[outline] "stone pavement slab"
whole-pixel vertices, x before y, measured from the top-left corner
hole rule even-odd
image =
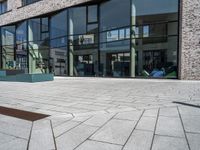
[[[0,133],[0,145],[4,144],[13,140],[16,139],[14,136],[12,136]]]
[[[136,127],[136,129],[141,130],[145,130],[154,132],[157,118],[155,117],[147,117],[143,116],[140,120]]]
[[[152,150],[189,150],[186,140],[183,138],[177,138],[173,137],[161,136],[156,135],[154,141],[153,145]]]
[[[56,142],[58,150],[72,150],[79,146],[81,144],[88,138],[89,138],[89,136],[97,130],[97,127],[87,126],[89,125],[80,124],[82,125],[80,125],[75,128],[74,128],[68,132],[57,138],[56,137]]]
[[[184,116],[183,114],[182,118],[184,127],[186,131],[186,132],[190,132],[199,133],[200,135],[200,116]]]
[[[176,137],[182,137],[183,139],[184,135],[185,137],[182,124],[180,118],[168,117],[159,116],[157,125],[156,130],[156,134],[159,135],[171,136]]]
[[[95,141],[88,140],[86,141],[81,145],[77,148],[75,149],[78,150],[121,150],[122,148],[122,146],[118,145],[117,145],[106,143]]]
[[[130,138],[125,146],[123,150],[150,150],[152,142],[153,136],[154,133],[149,131],[135,130],[134,131]]]
[[[44,150],[48,150],[52,149],[50,150],[56,149],[56,147],[54,141],[53,133],[50,120],[38,120],[40,121],[35,121],[33,124],[31,135],[30,134],[29,150],[40,150],[40,149]]]
[[[111,143],[115,144],[124,145],[126,141],[130,135],[131,132],[134,128],[136,124],[136,121],[121,120],[113,119],[112,119],[104,126],[93,135],[90,139],[98,141],[102,141],[104,142]]]
[[[55,137],[57,137],[63,134],[73,128],[79,125],[80,123],[81,125],[81,122],[71,121],[67,121],[67,122],[60,124],[62,125],[57,126],[54,128],[53,129]]]
[[[200,134],[192,133],[187,133],[187,136],[191,150],[199,150],[200,148]]]
[[[1,144],[0,147],[1,150],[27,150],[27,146],[28,142],[27,140],[19,139],[20,138],[15,138],[15,139],[7,143]]]
[[[56,77],[54,82],[33,83],[35,84],[20,83],[0,82],[0,106],[19,109],[46,114],[51,116],[36,122],[27,121],[17,118],[0,115],[0,150],[46,150],[44,149],[53,150],[199,150],[200,128],[200,108],[198,107],[200,103],[200,82],[183,81],[173,80],[154,80],[124,79],[90,78],[64,78]],[[173,103],[175,101],[193,104],[189,106]]]

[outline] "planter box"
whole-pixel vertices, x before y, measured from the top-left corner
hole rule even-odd
[[[0,70],[0,76],[6,76],[13,75],[24,74],[26,73],[22,70]]]
[[[0,70],[0,77],[5,77],[6,75],[6,71]]]
[[[17,82],[28,82],[32,83],[37,82],[52,81],[54,80],[54,75],[52,74],[18,74],[18,75],[2,76],[0,76],[0,81],[4,81]]]

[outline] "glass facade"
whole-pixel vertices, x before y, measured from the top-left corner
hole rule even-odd
[[[90,5],[73,7],[42,17],[35,18],[24,21],[11,26],[5,26],[1,27],[1,58],[0,64],[2,69],[13,69],[22,70],[27,73],[52,73],[58,76],[92,76],[115,77],[128,77],[151,78],[177,78],[178,62],[178,10],[179,4],[178,0],[122,0],[112,0],[97,4]]]
[[[28,22],[28,45],[29,53],[28,57],[29,63],[29,72],[32,73],[49,73],[49,47],[50,49],[49,42],[49,19],[47,18],[37,18],[35,19],[30,19]]]
[[[7,8],[8,10],[7,5],[7,0],[2,0],[4,1],[0,1],[0,14],[2,14],[8,11]]]
[[[124,0],[123,3],[119,0],[112,0],[108,2],[101,5],[100,10],[100,73],[102,76],[119,77],[129,77],[130,75],[130,13],[131,15],[130,6],[130,0]]]
[[[68,75],[68,55],[67,40],[68,30],[67,32],[68,23],[67,19],[68,11],[64,11],[51,16],[50,23],[50,31],[51,29],[50,38],[50,48],[51,46],[50,53],[50,72],[51,72],[58,76],[64,76]]]
[[[16,69],[23,70],[24,70],[25,73],[28,73],[28,55],[27,34],[27,21],[20,23],[16,25]]]
[[[39,0],[22,0],[22,6],[28,5],[34,3],[38,1],[41,1]]]
[[[7,69],[14,69],[16,66],[16,62],[14,61],[15,59],[15,26],[6,26],[1,28],[1,43],[2,41],[1,46],[2,44],[1,53],[1,64],[2,68]]]
[[[94,5],[90,6],[84,6],[76,8],[70,8],[69,11],[69,29],[68,27],[69,33],[69,75],[72,76],[98,76],[98,69],[99,71],[98,62],[98,7],[97,5]]]
[[[131,68],[132,66],[131,76],[133,77],[137,76],[142,77],[146,77],[169,78],[177,78],[178,59],[178,0],[156,0],[158,1],[152,0],[132,0],[132,15],[131,17],[132,29],[131,29],[133,33],[131,43],[132,63]]]

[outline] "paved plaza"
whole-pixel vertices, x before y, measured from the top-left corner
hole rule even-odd
[[[96,78],[66,78],[56,77],[54,82],[30,83],[26,83],[0,82],[0,106],[44,114],[51,116],[33,122],[0,114],[0,150],[200,150],[200,81],[158,80],[122,79]]]

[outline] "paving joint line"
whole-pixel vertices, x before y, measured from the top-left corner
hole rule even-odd
[[[73,117],[68,120],[64,121],[59,124],[57,124],[57,125],[53,127],[53,126],[51,127],[55,128],[63,124],[73,120],[75,117]],[[51,120],[53,119],[49,118],[47,119]]]
[[[32,122],[32,123],[29,136],[26,150],[29,150],[29,147],[32,133],[33,126],[34,122]]]
[[[128,142],[136,128],[139,123],[139,122],[144,114],[145,110],[143,110],[141,114],[134,127],[126,141],[123,146],[121,150],[122,150],[126,147],[125,146]]]
[[[106,142],[107,141],[102,141],[98,140],[88,139],[88,141],[92,141],[102,143],[114,145],[118,146],[122,146],[124,145],[114,143]]]
[[[79,124],[78,124],[72,128],[68,130],[57,136],[54,138],[58,138],[71,130],[72,130],[82,124],[88,120],[94,116],[90,117],[82,122],[79,122]],[[77,122],[79,121],[75,121]]]
[[[150,150],[152,150],[154,141],[155,138],[157,125],[160,113],[160,109],[159,107],[157,114],[156,121],[153,133],[153,137],[152,138]]]
[[[20,139],[26,140],[27,142],[27,139],[25,138],[14,135],[10,134],[0,131],[0,133],[8,136],[14,137]]]
[[[108,121],[107,121],[101,126],[98,128],[97,129],[96,131],[95,131],[87,138],[73,149],[73,150],[77,149],[77,148],[88,140],[90,140],[91,137],[101,129],[109,122],[119,113],[114,114]]]
[[[55,135],[53,130],[52,121],[50,119],[50,124],[51,128],[54,141],[55,150],[57,150],[57,146],[55,138]]]
[[[187,136],[186,132],[182,118],[181,113],[180,115],[180,111],[177,105],[177,109],[179,116],[182,126],[184,133],[185,138],[188,146],[188,149],[191,150],[191,149]]]

